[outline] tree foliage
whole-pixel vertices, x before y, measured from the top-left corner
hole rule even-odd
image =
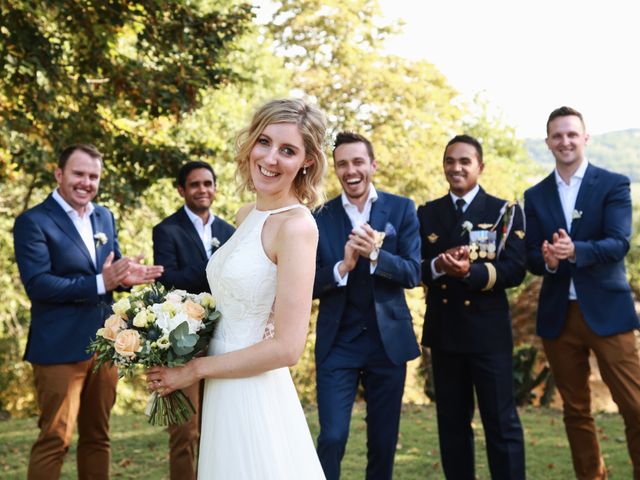
[[[49,183],[56,152],[64,145],[81,141],[94,143],[108,156],[103,191],[127,201],[189,157],[204,149],[199,141],[180,149],[169,135],[170,127],[200,104],[203,88],[220,86],[236,79],[237,75],[228,59],[237,39],[251,24],[252,13],[249,5],[231,3],[224,8],[212,9],[205,4],[182,0],[154,1],[97,0],[41,2],[22,0],[2,0],[0,6],[0,178],[8,179],[16,170],[28,173],[35,188]]]
[[[292,80],[294,88],[316,101],[328,116],[332,135],[343,129],[358,131],[368,136],[373,142],[379,166],[375,180],[376,186],[411,197],[418,203],[433,199],[447,191],[442,171],[442,154],[447,141],[456,134],[466,132],[480,135],[490,149],[496,146],[497,152],[487,152],[500,159],[494,167],[500,170],[502,160],[508,160],[511,172],[519,175],[503,182],[510,187],[497,192],[514,199],[523,189],[525,175],[517,172],[527,171],[529,161],[523,153],[521,143],[505,124],[487,115],[485,109],[462,101],[458,93],[432,64],[426,61],[413,61],[385,53],[384,41],[399,30],[399,26],[384,23],[377,0],[355,0],[350,2],[309,0],[284,0],[276,12],[270,25],[277,52],[283,56],[286,66],[293,71]],[[339,191],[335,179],[330,183],[332,195]]]

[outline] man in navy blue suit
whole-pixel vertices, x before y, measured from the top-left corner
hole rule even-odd
[[[527,223],[527,264],[532,273],[543,276],[537,315],[537,334],[542,337],[544,348],[563,402],[564,422],[571,449],[574,471],[579,479],[605,479],[607,474],[598,442],[595,424],[591,413],[589,352],[594,351],[603,381],[607,384],[625,422],[628,447],[633,466],[635,479],[640,479],[640,365],[634,332],[639,324],[625,270],[624,259],[630,245],[632,211],[629,178],[597,167],[586,160],[584,152],[588,137],[581,113],[569,107],[560,107],[552,112],[548,118],[546,143],[555,158],[555,170],[546,178],[525,192],[525,211]]]
[[[404,295],[404,288],[414,288],[420,281],[420,241],[414,203],[409,199],[376,190],[371,183],[377,164],[371,143],[363,136],[348,131],[337,134],[333,154],[335,170],[343,189],[342,194],[328,202],[315,214],[319,231],[314,296],[320,299],[315,352],[320,430],[317,449],[327,480],[337,480],[340,474],[340,465],[348,438],[350,418],[358,386],[362,384],[367,405],[367,444],[368,448],[367,479],[391,479],[399,428],[399,420],[406,373],[406,362],[418,356],[419,350],[413,329],[412,320]]]
[[[472,421],[476,396],[485,433],[489,466],[492,479],[525,479],[525,461],[523,434],[513,394],[512,351],[513,347],[510,312],[505,289],[521,284],[525,274],[525,247],[522,209],[488,194],[477,183],[484,168],[482,146],[474,137],[459,134],[448,142],[443,157],[443,170],[449,186],[449,194],[420,206],[418,212],[422,242],[422,279],[427,288],[427,305],[422,343],[431,350],[441,458],[444,472],[448,479],[475,479],[475,460]]]
[[[207,162],[193,161],[185,164],[180,168],[177,178],[177,188],[180,195],[184,200],[184,206],[155,226],[153,232],[154,262],[164,267],[164,272],[159,281],[168,288],[182,289],[195,294],[210,291],[206,276],[206,266],[209,258],[234,232],[234,227],[212,213],[210,208],[216,194],[216,176],[214,170]],[[175,480],[196,480],[195,460],[199,437],[200,382],[182,390],[189,396],[197,414],[184,424],[169,427],[170,441],[170,479]]]
[[[113,290],[118,287],[151,282],[161,274],[163,267],[139,265],[139,258],[121,257],[113,215],[108,209],[92,203],[97,193],[102,169],[102,155],[94,146],[86,144],[71,145],[61,152],[55,174],[58,187],[45,201],[20,215],[14,224],[14,249],[21,277],[31,304],[31,321],[24,359],[32,363],[40,417],[38,423],[40,433],[32,448],[28,468],[28,479],[59,479],[64,456],[68,450],[76,423],[79,433],[77,452],[78,479],[108,479],[110,458],[109,415],[115,400],[117,370],[106,365],[94,372],[95,357],[85,351],[109,313]]]

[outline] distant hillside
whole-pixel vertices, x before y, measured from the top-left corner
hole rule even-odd
[[[596,135],[591,135],[586,150],[586,155],[589,161],[597,165],[629,176],[632,182],[640,182],[640,129],[631,129],[613,132]],[[554,167],[554,160],[543,139],[525,139],[525,145],[529,154],[534,160],[550,170]]]

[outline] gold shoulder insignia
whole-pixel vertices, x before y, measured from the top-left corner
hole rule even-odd
[[[513,232],[521,239],[523,239],[525,236],[525,232],[522,230],[517,230]]]
[[[487,229],[492,227],[493,225],[494,224],[486,223],[480,223],[482,224],[477,224],[478,227],[482,229]]]
[[[430,243],[434,243],[438,240],[439,236],[437,234],[433,233],[431,233],[427,238]]]

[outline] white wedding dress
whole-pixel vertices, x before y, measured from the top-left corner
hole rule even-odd
[[[199,453],[198,476],[200,480],[308,480],[325,478],[288,368],[284,367],[247,378],[217,379],[206,379],[202,412],[202,429]],[[209,355],[217,355],[244,348],[261,341],[274,333],[271,314],[276,292],[277,267],[265,254],[261,239],[263,225],[269,216],[294,208],[307,208],[300,205],[294,205],[275,210],[267,211],[252,210],[234,234],[212,257],[207,267],[207,277],[218,308],[222,315],[209,348]]]

